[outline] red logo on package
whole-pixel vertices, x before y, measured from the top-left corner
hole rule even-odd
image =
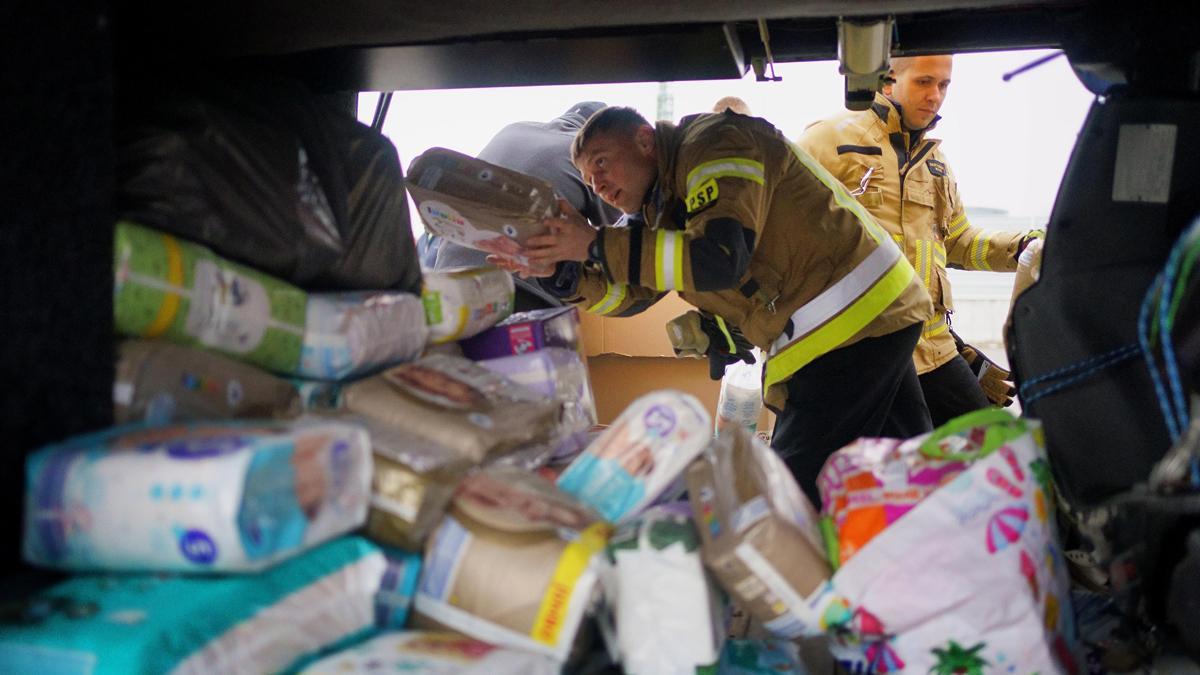
[[[536,345],[534,340],[533,327],[531,324],[512,326],[509,331],[509,337],[512,353],[518,355],[533,351]]]

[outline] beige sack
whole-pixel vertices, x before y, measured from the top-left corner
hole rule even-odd
[[[114,420],[118,423],[145,421],[156,423],[210,419],[292,417],[300,412],[297,390],[287,382],[249,364],[239,362],[211,351],[156,340],[125,340],[120,343],[113,390],[114,402]]]
[[[791,638],[820,633],[821,607],[832,599],[828,581],[832,571],[824,555],[815,510],[801,492],[783,461],[770,449],[740,427],[730,427],[689,468],[686,476],[689,494],[701,539],[703,560],[735,602],[774,635]]]
[[[496,645],[527,650],[565,660],[569,654],[585,612],[598,588],[594,562],[606,543],[608,531],[595,514],[560,492],[547,479],[514,469],[492,468],[463,480],[453,506],[427,544],[422,579],[416,598],[417,624],[445,627]],[[567,531],[575,532],[572,540],[563,537]]]
[[[561,405],[507,380],[468,360],[444,355],[434,355],[394,368],[346,387],[343,396],[345,409],[349,412],[446,448],[473,464],[479,464],[489,457],[526,445],[548,440],[560,421]]]

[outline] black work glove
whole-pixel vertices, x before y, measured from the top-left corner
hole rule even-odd
[[[705,356],[709,359],[710,377],[714,380],[719,380],[724,376],[725,368],[734,362],[742,361],[748,364],[754,363],[753,346],[735,326],[725,323],[712,314],[706,312],[690,311],[668,322],[668,334],[677,356]]]
[[[966,343],[955,333],[951,331],[958,351],[976,376],[983,391],[990,402],[997,406],[1006,407],[1011,405],[1016,392],[1010,371],[1001,367],[987,357],[978,349]]]

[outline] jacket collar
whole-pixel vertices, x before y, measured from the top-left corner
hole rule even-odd
[[[871,106],[871,110],[881,123],[887,133],[904,133],[915,134],[918,139],[934,128],[942,116],[936,115],[929,125],[923,129],[915,131],[905,129],[902,123],[901,106],[878,91]]]
[[[648,207],[655,215],[654,220],[646,219],[657,228],[657,222],[663,213],[668,194],[674,187],[668,184],[672,177],[677,151],[682,138],[682,127],[668,121],[660,121],[655,124],[655,135],[656,155],[658,166],[657,178],[646,197],[646,201],[643,206],[643,213]],[[682,123],[686,124],[691,119],[685,118]]]

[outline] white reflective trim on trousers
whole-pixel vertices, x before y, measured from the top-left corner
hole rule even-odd
[[[901,251],[887,238],[853,269],[834,284],[794,312],[791,317],[793,328],[790,333],[785,331],[773,343],[770,352],[773,356],[797,338],[806,335],[833,318],[869,290],[902,256]]]

